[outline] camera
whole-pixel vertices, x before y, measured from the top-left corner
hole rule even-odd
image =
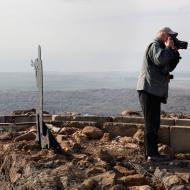
[[[174,79],[174,75],[170,75],[169,73],[169,79]]]
[[[174,44],[175,45],[177,49],[187,49],[188,45],[188,42],[179,40],[179,38],[178,40],[176,36],[179,34],[175,34],[177,35],[171,35],[172,40],[173,38]]]

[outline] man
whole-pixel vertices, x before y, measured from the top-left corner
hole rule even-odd
[[[169,27],[164,27],[158,32],[155,40],[151,43],[149,45],[146,50],[144,58],[143,64],[138,80],[137,86],[137,90],[139,94],[139,99],[141,107],[143,112],[145,125],[144,134],[145,156],[146,159],[154,161],[163,161],[167,158],[159,154],[158,149],[158,145],[157,138],[158,130],[160,126],[160,121],[161,103],[166,103],[168,95],[168,84],[171,78],[172,78],[169,72],[173,71],[178,63],[180,58],[177,48],[175,46],[171,36],[177,36],[177,33],[172,31]]]

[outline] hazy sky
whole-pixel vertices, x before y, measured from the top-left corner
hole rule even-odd
[[[45,71],[138,71],[142,63],[143,53],[147,45],[154,37],[157,30],[164,26],[168,26],[179,33],[179,39],[189,41],[190,43],[190,29],[189,25],[190,15],[190,0],[100,0],[0,0],[0,57],[1,71],[32,71],[34,70],[30,65],[30,60],[36,58],[37,54],[37,45],[41,43],[44,67]],[[183,58],[178,66],[177,71],[190,71],[190,54],[189,49],[181,52]]]

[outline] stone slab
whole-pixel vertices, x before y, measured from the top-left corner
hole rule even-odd
[[[123,123],[113,122],[107,122],[106,124],[105,122],[102,129],[107,132],[113,137],[120,136],[127,136],[132,137],[136,132],[140,126],[139,124]]]
[[[175,121],[175,125],[180,126],[190,126],[190,119],[176,119]]]
[[[163,144],[170,145],[170,126],[165,125],[161,125],[163,126],[160,126],[160,128],[158,132],[158,142]]]
[[[13,130],[18,131],[24,129],[24,130],[31,127],[31,126],[35,126],[36,124],[36,122],[27,122],[23,123],[16,123],[16,125],[15,125],[12,123],[0,123],[0,128],[5,130],[6,131]]]
[[[179,152],[183,153],[188,152],[189,154],[190,150],[190,126],[172,126],[170,129],[170,144],[172,148],[175,152]]]
[[[143,124],[144,122],[144,118],[142,117],[114,117],[113,120],[113,122],[128,123],[134,123]]]

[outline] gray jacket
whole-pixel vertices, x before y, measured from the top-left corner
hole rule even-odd
[[[160,39],[155,39],[148,47],[145,53],[143,64],[142,68],[139,75],[137,85],[137,90],[140,91],[142,90],[150,94],[158,96],[167,98],[168,96],[168,85],[169,81],[168,78],[169,72],[173,71],[178,63],[180,58],[179,53],[169,48],[166,48],[164,43],[159,40]]]

